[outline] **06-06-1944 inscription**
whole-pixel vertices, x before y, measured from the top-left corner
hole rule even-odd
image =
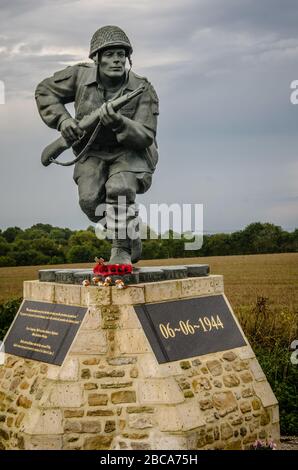
[[[206,316],[198,318],[197,324],[191,323],[189,318],[185,321],[181,320],[179,322],[179,327],[175,327],[171,326],[169,322],[166,324],[160,323],[159,328],[162,335],[165,339],[176,338],[176,333],[180,333],[186,335],[194,335],[198,330],[202,330],[204,332],[209,332],[213,329],[217,330],[220,328],[225,328],[218,314],[215,316],[211,316],[210,318]]]

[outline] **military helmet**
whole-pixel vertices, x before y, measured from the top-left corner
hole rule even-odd
[[[133,50],[130,41],[124,31],[118,27],[109,25],[100,28],[93,35],[91,40],[89,58],[93,58],[94,54],[100,51],[109,47],[113,47],[117,46],[122,47],[127,50],[128,56],[130,56]]]

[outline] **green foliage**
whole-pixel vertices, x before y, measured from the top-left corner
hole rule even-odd
[[[32,245],[32,241],[29,240],[17,239],[15,241],[11,243],[11,252],[14,253],[22,252],[26,251],[30,249]]]
[[[33,240],[32,245],[33,249],[34,249],[40,252],[44,255],[51,257],[54,256],[58,256],[62,253],[60,249],[59,244],[55,243],[56,242],[47,238],[44,237],[39,239]]]
[[[253,307],[249,306],[241,306],[236,309],[236,313],[242,327],[249,339],[253,349],[257,349],[260,345],[270,351],[272,351],[276,348],[288,349],[289,344],[293,341],[298,338],[298,331],[297,314],[294,309],[284,306],[271,306],[270,299],[263,297],[257,297],[256,303]]]
[[[27,229],[17,235],[15,240],[34,240],[46,237],[48,237],[48,233],[36,228],[30,228],[28,229]]]
[[[62,228],[40,223],[24,230],[17,227],[10,227],[0,233],[0,266],[20,266],[44,264],[60,264],[66,262],[93,262],[94,256],[109,258],[111,244],[107,241],[98,239],[93,226],[89,226],[86,230],[71,231],[67,228]],[[285,232],[281,227],[268,223],[257,222],[249,225],[243,230],[229,234],[221,233],[203,236],[203,245],[200,250],[185,250],[185,243],[189,243],[193,240],[176,234],[171,230],[161,235],[154,232],[149,226],[143,225],[142,229],[143,245],[142,259],[163,259],[184,257],[211,256],[264,253],[298,252],[298,229],[292,232]]]
[[[41,265],[45,265],[49,263],[50,259],[50,257],[42,254],[42,253],[38,251],[33,249],[28,249],[30,250],[26,250],[19,252],[14,253],[14,258],[17,266],[22,266]]]
[[[204,244],[206,243],[206,247],[204,248],[208,251],[208,256],[213,256],[218,255],[219,251],[222,255],[228,255],[231,250],[231,235],[222,233],[218,233],[220,234],[215,234],[206,238],[206,242],[204,239]]]
[[[69,229],[53,228],[52,229],[49,234],[49,237],[54,240],[64,244],[70,237],[72,233],[73,232]]]
[[[22,300],[23,299],[19,298],[17,299],[13,299],[1,304],[0,305],[0,340],[4,340],[3,339],[11,324],[18,310]]]
[[[15,259],[11,256],[0,256],[0,267],[16,266],[16,263]]]
[[[143,242],[142,258],[145,259],[157,259],[168,258],[167,253],[164,253],[163,248],[161,243],[156,241],[157,240],[149,240]]]
[[[0,237],[0,256],[5,256],[9,253],[10,249],[10,244],[2,237]]]
[[[298,232],[297,228],[294,232],[289,232],[283,231],[281,227],[268,223],[263,223],[257,222],[249,225],[243,230],[228,234],[223,234],[205,235],[202,250],[200,250],[201,255],[207,256],[222,255],[252,254],[267,253],[294,252],[298,252]]]
[[[97,238],[96,249],[96,256],[98,257],[102,257],[107,260],[108,259],[109,259],[111,248],[111,243],[105,240],[98,240]]]
[[[89,262],[94,259],[97,253],[96,249],[91,245],[89,244],[85,244],[87,245],[75,245],[70,248],[67,253],[67,261],[70,263],[79,262],[83,263],[85,262]]]
[[[95,245],[98,240],[94,232],[81,230],[72,234],[69,240],[69,244],[70,246],[83,245],[89,244],[95,246]]]
[[[31,227],[31,229],[35,229],[40,230],[45,233],[50,233],[53,227],[49,224],[37,223]]]
[[[263,347],[259,347],[255,349],[255,353],[266,376],[272,388],[279,403],[281,432],[282,435],[297,435],[298,423],[298,402],[297,398],[298,394],[298,365],[292,364],[290,360],[291,353],[288,349],[277,346],[270,350]]]
[[[289,307],[272,306],[269,299],[264,297],[258,297],[256,303],[253,307],[246,306],[238,307],[236,311],[237,315],[242,327],[245,332],[265,374],[279,403],[280,411],[281,432],[285,435],[296,435],[298,427],[298,403],[297,399],[298,389],[298,365],[291,364],[291,353],[289,347],[293,340],[298,339],[298,332],[297,315],[295,311],[288,308]]]
[[[6,241],[10,243],[13,242],[18,234],[22,233],[22,230],[18,227],[8,227],[3,233],[2,231],[2,235],[6,240]]]

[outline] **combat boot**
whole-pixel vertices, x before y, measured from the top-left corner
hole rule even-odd
[[[123,240],[115,239],[114,241],[113,239],[111,254],[110,259],[107,264],[132,264],[131,255],[131,242],[129,239]]]

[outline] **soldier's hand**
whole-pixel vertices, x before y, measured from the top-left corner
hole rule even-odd
[[[62,122],[60,127],[60,131],[62,135],[67,141],[71,141],[73,142],[79,139],[83,134],[83,132],[78,125],[77,121],[72,118],[68,118],[70,119],[67,119]]]
[[[123,119],[122,115],[118,112],[115,112],[111,103],[104,103],[101,107],[99,111],[99,113],[100,119],[103,125],[109,127],[114,128],[112,129],[121,127],[123,123]]]

